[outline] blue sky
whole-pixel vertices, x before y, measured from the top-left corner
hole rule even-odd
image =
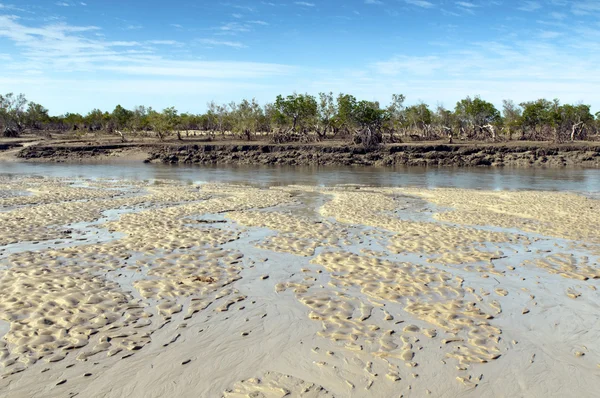
[[[111,111],[117,103],[130,108],[141,103],[160,109],[173,105],[182,111],[203,112],[208,101],[227,102],[254,97],[262,103],[273,101],[277,94],[327,91],[352,93],[358,97],[387,103],[393,93],[405,93],[408,104],[423,101],[433,106],[439,103],[452,108],[458,99],[477,94],[499,105],[505,97],[519,102],[544,97],[591,104],[594,111],[600,110],[600,0],[543,0],[521,1],[499,0],[344,0],[186,1],[142,0],[0,0],[0,92],[24,92],[29,99],[44,104],[54,114],[72,111],[84,113],[95,107]]]

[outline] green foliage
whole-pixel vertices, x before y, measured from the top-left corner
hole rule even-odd
[[[149,113],[152,112],[152,108],[147,108],[144,106],[136,106],[132,112],[132,115],[130,121],[130,127],[134,132],[141,131],[147,131],[151,129],[151,123],[149,119]]]
[[[552,125],[555,121],[554,112],[556,107],[554,102],[549,101],[545,99],[541,99],[534,101],[521,103],[520,105],[523,109],[522,118],[522,123],[526,128],[536,129],[541,128],[546,125]]]
[[[438,104],[436,111],[433,115],[432,122],[444,128],[449,129],[455,124],[456,120],[454,113],[443,106]]]
[[[133,116],[133,112],[124,108],[120,105],[117,105],[113,111],[111,116],[114,126],[118,130],[122,130],[129,127],[131,123]]]
[[[391,124],[391,128],[395,129],[405,124],[407,114],[404,103],[406,99],[403,94],[392,94],[392,100],[387,109],[387,110]]]
[[[263,116],[263,110],[254,98],[251,102],[245,99],[236,105],[235,103],[230,104],[231,111],[230,116],[233,131],[243,135],[249,140],[251,139],[252,135],[256,133],[259,127],[259,124]]]
[[[387,110],[381,109],[378,102],[366,101],[364,100],[357,103],[353,112],[353,118],[358,127],[357,131],[354,138],[355,143],[359,143],[368,148],[369,148],[379,145],[383,139],[381,130],[383,125],[389,118],[389,114]]]
[[[317,123],[315,127],[316,132],[320,138],[324,138],[327,134],[327,130],[333,126],[337,112],[337,108],[334,99],[333,93],[332,92],[328,93],[319,93],[318,114],[318,118]]]
[[[164,112],[158,112],[154,110],[150,109],[148,112],[147,118],[149,123],[150,128],[155,132],[158,138],[162,141],[167,133],[169,132],[171,127]]]
[[[4,96],[0,95],[0,133],[5,136],[16,136],[24,129],[26,116],[25,109],[27,102],[23,94],[15,95],[13,93],[9,93]]]
[[[208,103],[205,114],[180,113],[172,106],[160,112],[140,105],[130,110],[118,104],[111,113],[94,109],[84,116],[71,112],[60,116],[49,116],[48,110],[39,104],[27,101],[24,95],[0,94],[0,134],[15,136],[25,129],[40,130],[102,131],[119,133],[125,141],[124,132],[154,132],[161,139],[175,132],[180,140],[182,131],[191,132],[203,131],[209,134],[233,132],[248,139],[261,134],[271,134],[276,130],[283,140],[324,138],[331,137],[350,137],[366,146],[375,145],[388,138],[394,143],[399,133],[420,139],[438,139],[448,137],[497,139],[497,132],[503,131],[508,139],[512,139],[514,133],[519,131],[522,139],[552,139],[557,141],[584,139],[597,134],[600,129],[600,112],[592,115],[589,104],[562,104],[557,100],[551,101],[544,99],[516,104],[508,99],[502,102],[502,116],[494,105],[478,97],[469,97],[457,102],[454,112],[438,105],[433,111],[425,102],[405,106],[406,97],[401,94],[393,94],[389,104],[382,106],[377,102],[360,100],[349,94],[340,93],[337,97],[332,93],[320,93],[317,97],[307,94],[278,95],[275,102],[261,106],[255,99],[227,104]]]
[[[315,123],[314,122],[318,112],[318,105],[315,97],[307,94],[295,94],[285,97],[278,95],[274,104],[275,110],[275,122],[283,127],[289,127],[291,131],[295,132],[299,131],[306,131],[310,125]]]
[[[73,130],[78,130],[80,129],[85,125],[83,116],[77,113],[66,113],[63,117],[64,122],[68,129]]]
[[[336,130],[341,130],[347,133],[350,129],[354,122],[354,118],[353,114],[357,104],[357,100],[354,96],[347,94],[339,94],[337,98],[337,114],[333,122]]]
[[[404,115],[405,125],[415,128],[419,128],[423,129],[426,125],[431,125],[433,120],[433,115],[427,104],[421,103],[419,104],[410,106],[405,109]]]
[[[49,122],[50,118],[48,114],[48,110],[41,105],[33,102],[29,102],[25,118],[25,123],[27,128],[34,129],[42,129],[43,125]]]
[[[357,125],[361,128],[380,129],[384,122],[388,117],[386,110],[382,109],[381,110],[378,102],[367,101],[363,100],[358,102],[353,112],[353,118]]]
[[[500,112],[496,109],[494,105],[489,102],[482,100],[478,95],[472,99],[468,97],[456,103],[455,114],[458,121],[464,126],[483,126],[489,124],[498,124],[501,120]]]
[[[94,109],[87,114],[84,119],[87,126],[90,131],[95,131],[104,130],[105,125],[108,121],[106,115],[102,111],[98,109]]]

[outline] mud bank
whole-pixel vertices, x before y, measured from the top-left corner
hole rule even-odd
[[[600,166],[600,146],[596,147],[583,146],[547,147],[521,146],[517,147],[490,145],[483,146],[445,145],[408,145],[387,145],[371,151],[355,146],[342,146],[328,147],[322,146],[270,145],[244,145],[234,146],[220,145],[166,146],[151,152],[148,161],[167,163],[206,164],[269,164],[292,165],[332,165],[395,166],[399,165],[414,166],[460,166],[464,167],[483,166],[572,166],[577,165],[595,167]]]
[[[0,143],[0,151],[5,151],[17,148],[24,146],[23,145],[19,143]]]
[[[147,144],[133,143],[117,143],[105,144],[84,143],[80,144],[60,144],[48,145],[44,144],[28,146],[15,154],[15,157],[20,160],[62,162],[71,162],[95,160],[112,157],[129,157],[142,155],[142,160],[151,151]]]
[[[183,145],[173,144],[147,144],[124,143],[106,145],[39,145],[27,147],[17,153],[16,158],[39,161],[82,161],[107,157],[128,157],[135,152],[145,162],[172,164],[229,164],[284,165],[375,166],[443,166],[476,167],[480,166],[557,167],[575,166],[588,167],[600,167],[600,145],[580,144],[570,144],[556,145],[544,143],[528,144],[517,143],[499,144],[399,144],[382,146],[376,149],[369,150],[356,146],[330,143],[275,145],[262,143],[239,144],[235,143],[195,143]]]

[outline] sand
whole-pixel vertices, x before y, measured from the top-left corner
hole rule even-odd
[[[552,192],[495,192],[449,189],[374,188],[357,186],[319,187],[295,186],[265,188],[216,184],[185,184],[175,181],[138,181],[28,178],[0,179],[0,396],[89,397],[372,397],[593,396],[599,387],[600,330],[598,326],[600,234],[600,201],[582,195]]]

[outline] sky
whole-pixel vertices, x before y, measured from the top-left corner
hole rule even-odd
[[[478,95],[500,107],[503,98],[520,102],[542,98],[559,98],[562,102],[591,104],[594,112],[600,111],[600,0],[479,0],[459,1],[437,0],[268,0],[264,1],[228,0],[221,1],[191,0],[0,0],[0,93],[24,93],[29,100],[43,104],[54,115],[70,112],[86,113],[93,108],[111,111],[118,103],[127,108],[145,104],[159,110],[172,105],[184,112],[204,112],[210,100],[223,103],[254,97],[261,103],[272,102],[278,94],[340,92],[387,104],[395,92],[406,95],[408,105],[420,102],[452,108],[462,97]]]

